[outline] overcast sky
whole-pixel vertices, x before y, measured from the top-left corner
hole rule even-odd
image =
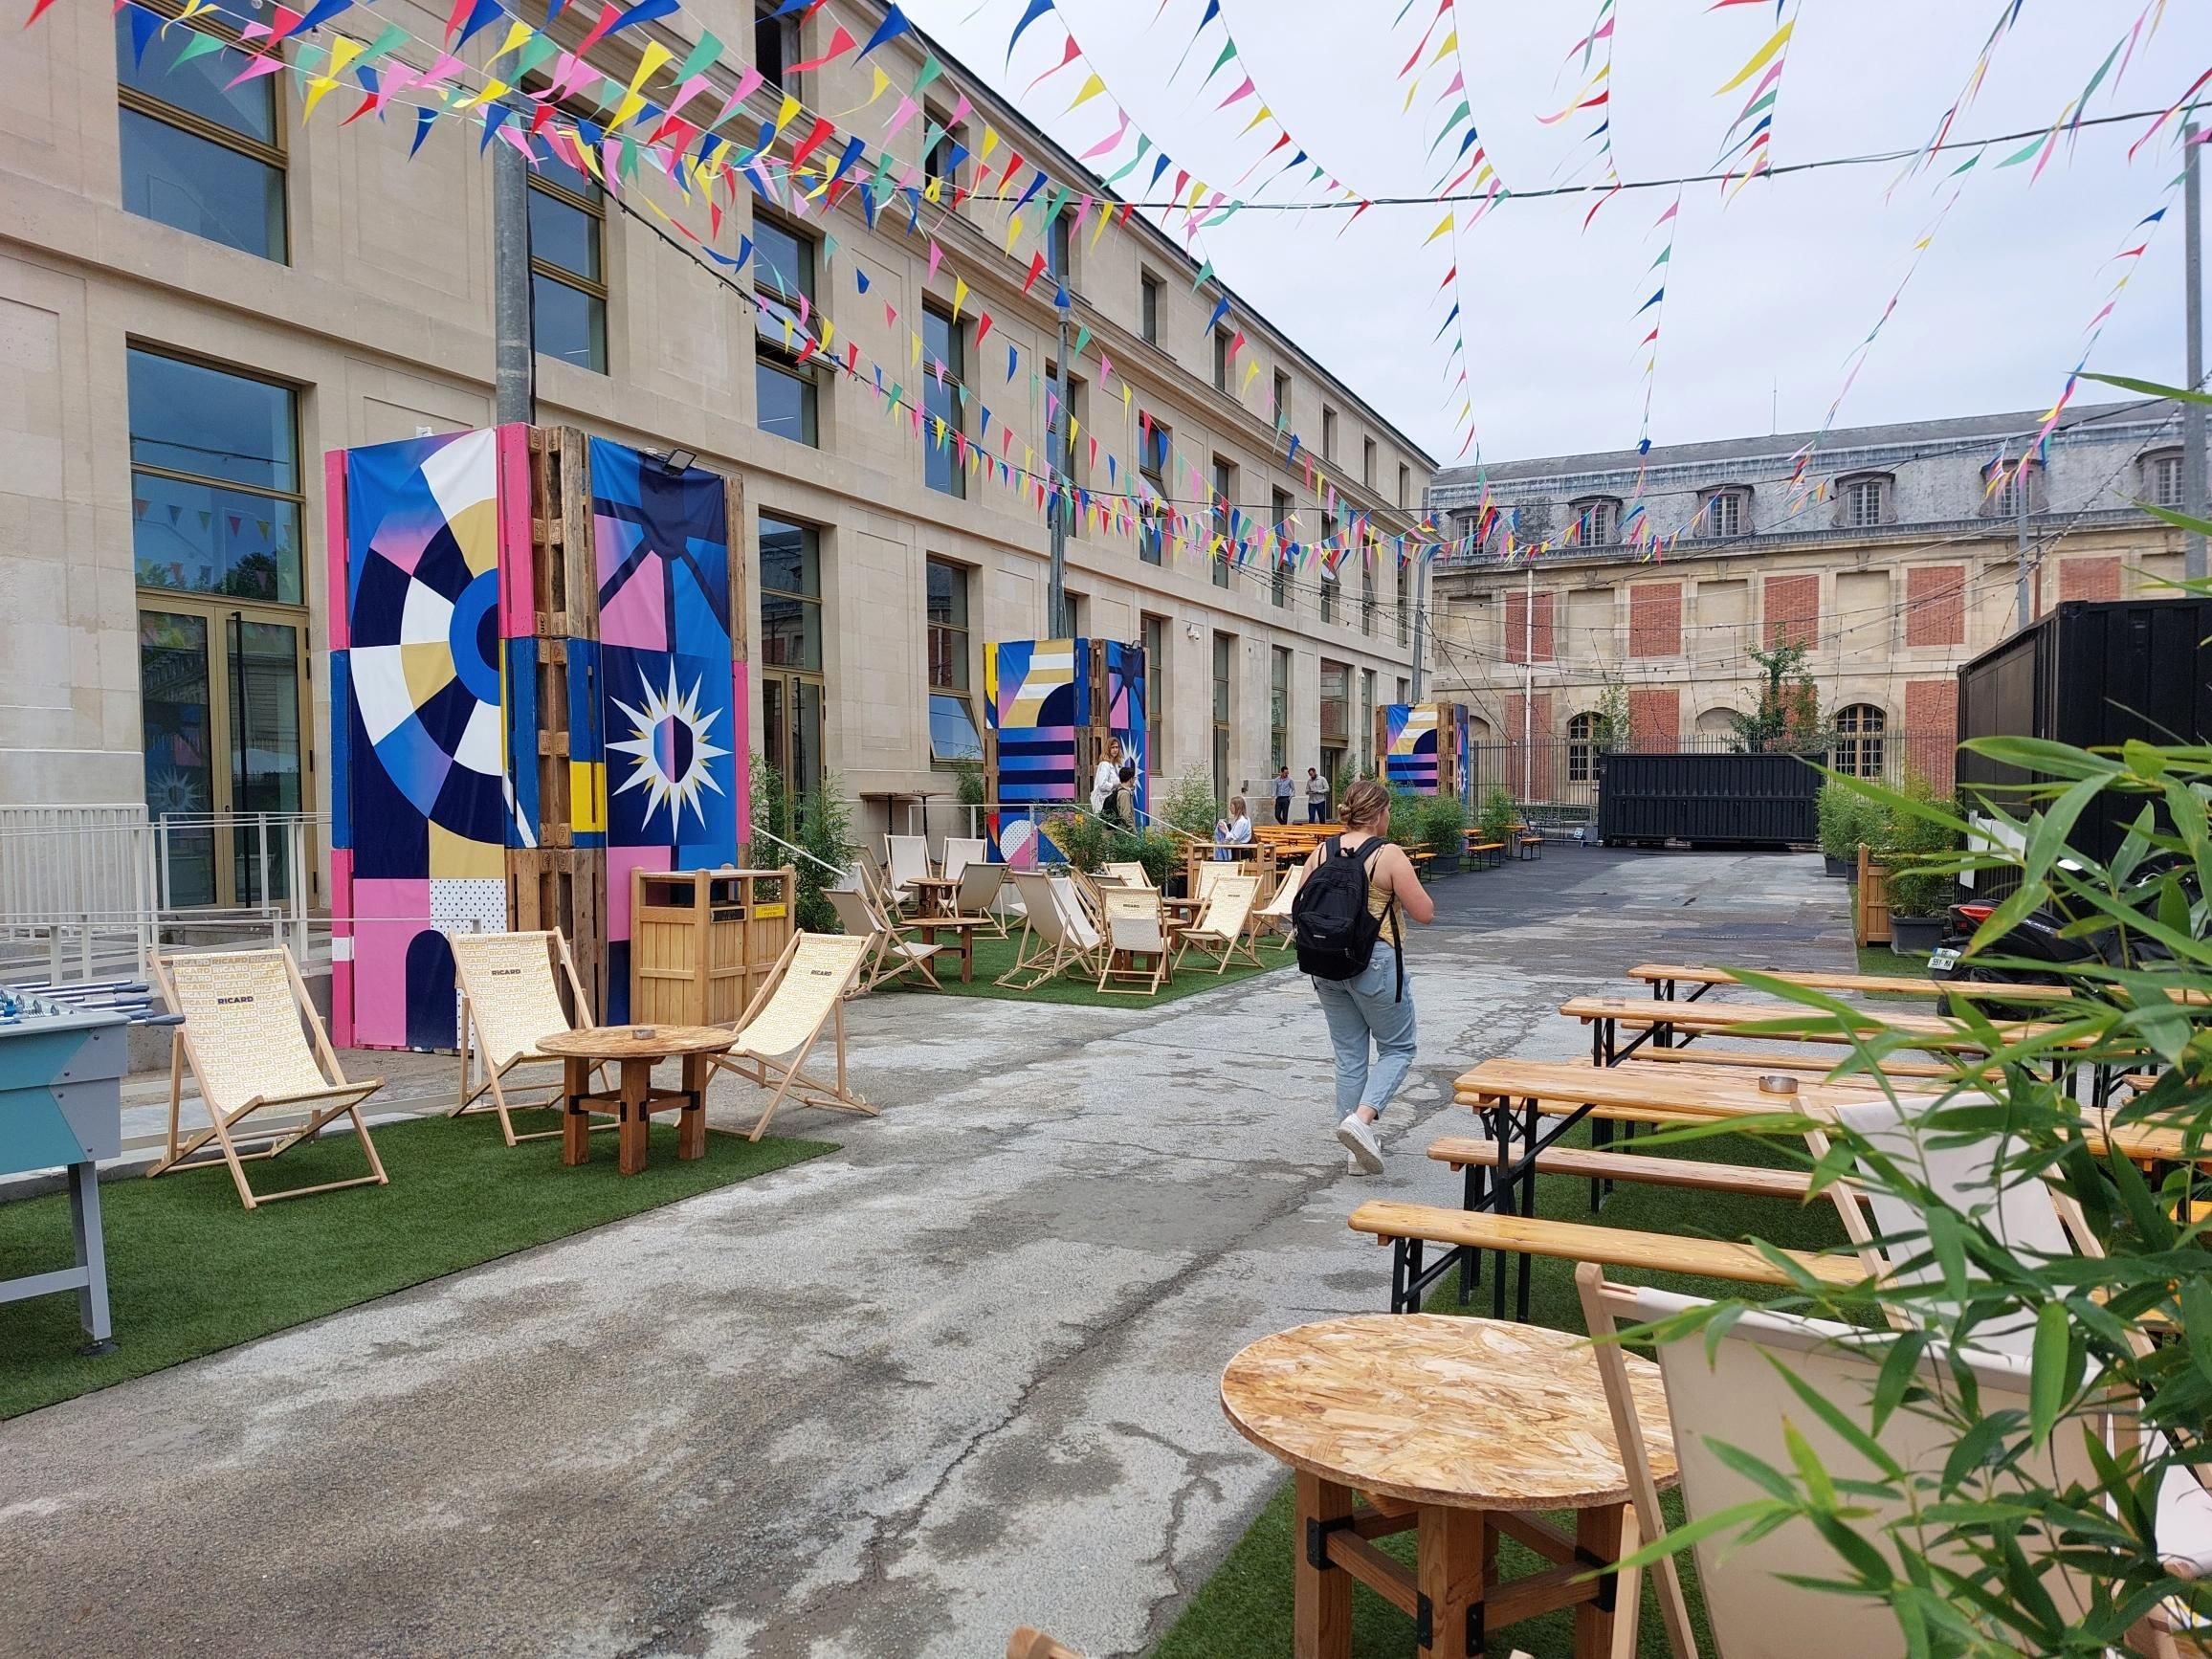
[[[1937,206],[1958,154],[1890,193],[1893,163],[1759,181],[1724,205],[1715,185],[1690,187],[1678,220],[1652,409],[1654,443],[1817,428]],[[1990,152],[1941,230],[1836,419],[1841,426],[2048,407],[2119,268],[2108,264],[2179,168],[2163,136],[2127,163],[2141,122],[2086,131],[2030,185],[2031,166],[1989,171],[2017,143]],[[1632,446],[1644,400],[1635,310],[1652,291],[1653,225],[1672,191],[1620,193],[1582,230],[1588,198],[1507,203],[1461,238],[1461,287],[1481,453],[1493,460]],[[1200,239],[1225,279],[1448,466],[1461,448],[1442,373],[1451,336],[1433,344],[1446,241],[1421,251],[1442,210],[1426,205],[1373,210],[1339,239],[1340,215],[1245,212]],[[1429,193],[1436,174],[1423,160],[1451,64],[1436,69],[1408,115],[1398,73],[1436,0],[1415,0],[1405,27],[1390,30],[1402,0],[1220,0],[1258,89],[1299,144],[1364,194]],[[1803,0],[1776,110],[1776,165],[1917,145],[1959,90],[2000,9],[1994,0]],[[1714,96],[1772,30],[1773,8],[1750,3],[1709,12],[1706,0],[1618,0],[1612,105],[1616,168],[1630,181],[1706,171],[1748,89]],[[1597,0],[1458,0],[1473,117],[1508,187],[1527,189],[1596,174],[1574,166],[1589,119],[1541,124],[1581,84],[1565,55],[1587,27]],[[1202,100],[1194,89],[1221,45],[1215,29],[1173,86],[1167,77],[1206,0],[1056,0],[1114,96],[1170,154],[1225,188],[1265,146],[1263,135],[1238,136],[1252,105],[1214,109],[1235,83],[1227,71]],[[2143,0],[2030,0],[1953,137],[1977,138],[2048,125],[2141,11]],[[2179,381],[2182,375],[2182,229],[2179,194],[2107,325],[2091,367]],[[1030,29],[1007,72],[1006,43],[1024,1],[902,0],[913,18],[1015,95],[1064,48],[1049,19]],[[2178,0],[2119,87],[2099,88],[2090,115],[2165,108],[2212,62],[2212,7]],[[1112,129],[1104,100],[1063,115],[1080,83],[1078,66],[1020,100],[1028,114],[1078,152]]]

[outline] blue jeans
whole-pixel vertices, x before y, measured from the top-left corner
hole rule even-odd
[[[1378,940],[1366,970],[1348,981],[1313,980],[1328,1027],[1335,1054],[1338,1118],[1365,1104],[1379,1115],[1404,1083],[1417,1050],[1415,1006],[1409,981],[1403,1000],[1397,1000],[1397,955],[1387,940]],[[1370,1064],[1370,1040],[1375,1051]]]

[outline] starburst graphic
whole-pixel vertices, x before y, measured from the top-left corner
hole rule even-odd
[[[698,680],[688,693],[679,695],[673,662],[665,693],[646,681],[643,710],[635,709],[616,698],[614,703],[631,722],[631,739],[606,744],[608,750],[634,757],[634,770],[616,794],[642,787],[648,791],[647,821],[665,805],[671,812],[672,832],[680,826],[680,812],[688,806],[705,823],[702,790],[722,791],[713,774],[711,762],[731,752],[709,741],[708,735],[720,711],[701,711]]]

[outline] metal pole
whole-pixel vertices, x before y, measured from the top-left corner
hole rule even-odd
[[[1072,422],[1068,388],[1071,343],[1072,306],[1054,222],[1047,222],[1045,235],[1055,286],[1057,321],[1057,349],[1054,379],[1057,406],[1054,422],[1056,489],[1048,493],[1051,553],[1048,590],[1048,630],[1052,638],[1069,638],[1073,633],[1065,587],[1067,519],[1073,504],[1069,492],[1072,476]]]
[[[2029,508],[2028,498],[2031,476],[2028,470],[2028,452],[2024,446],[2024,453],[2013,479],[2016,511],[2017,547],[2016,590],[2016,630],[2024,631],[2031,624]]]
[[[1528,794],[1533,765],[1533,628],[1534,607],[1533,562],[1526,567],[1524,593],[1524,668],[1523,743],[1521,758],[1522,795]]]
[[[534,424],[535,399],[527,162],[515,146],[500,141],[496,149],[492,173],[495,334],[495,421],[499,424]]]
[[[1417,550],[1414,576],[1415,589],[1412,644],[1411,687],[1412,698],[1415,703],[1423,702],[1425,690],[1426,606],[1429,561],[1421,557]]]
[[[2204,377],[2203,347],[2201,188],[2197,122],[2184,125],[2185,275],[2186,373],[2189,390],[2201,391]],[[2183,402],[2183,480],[2187,513],[2200,520],[2206,518],[2205,414],[2202,403]],[[2201,532],[2184,532],[2184,577],[2201,581],[2207,574],[2206,542]]]

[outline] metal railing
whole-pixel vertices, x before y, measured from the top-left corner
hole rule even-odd
[[[318,940],[327,953],[328,923],[309,911],[311,847],[320,820],[310,813],[170,814],[152,820],[140,804],[0,807],[0,979],[84,980],[146,973],[154,953],[173,948],[209,948],[260,941],[288,945],[303,963],[313,957]],[[210,874],[219,856],[228,863],[234,887],[251,896],[242,901],[215,902]]]

